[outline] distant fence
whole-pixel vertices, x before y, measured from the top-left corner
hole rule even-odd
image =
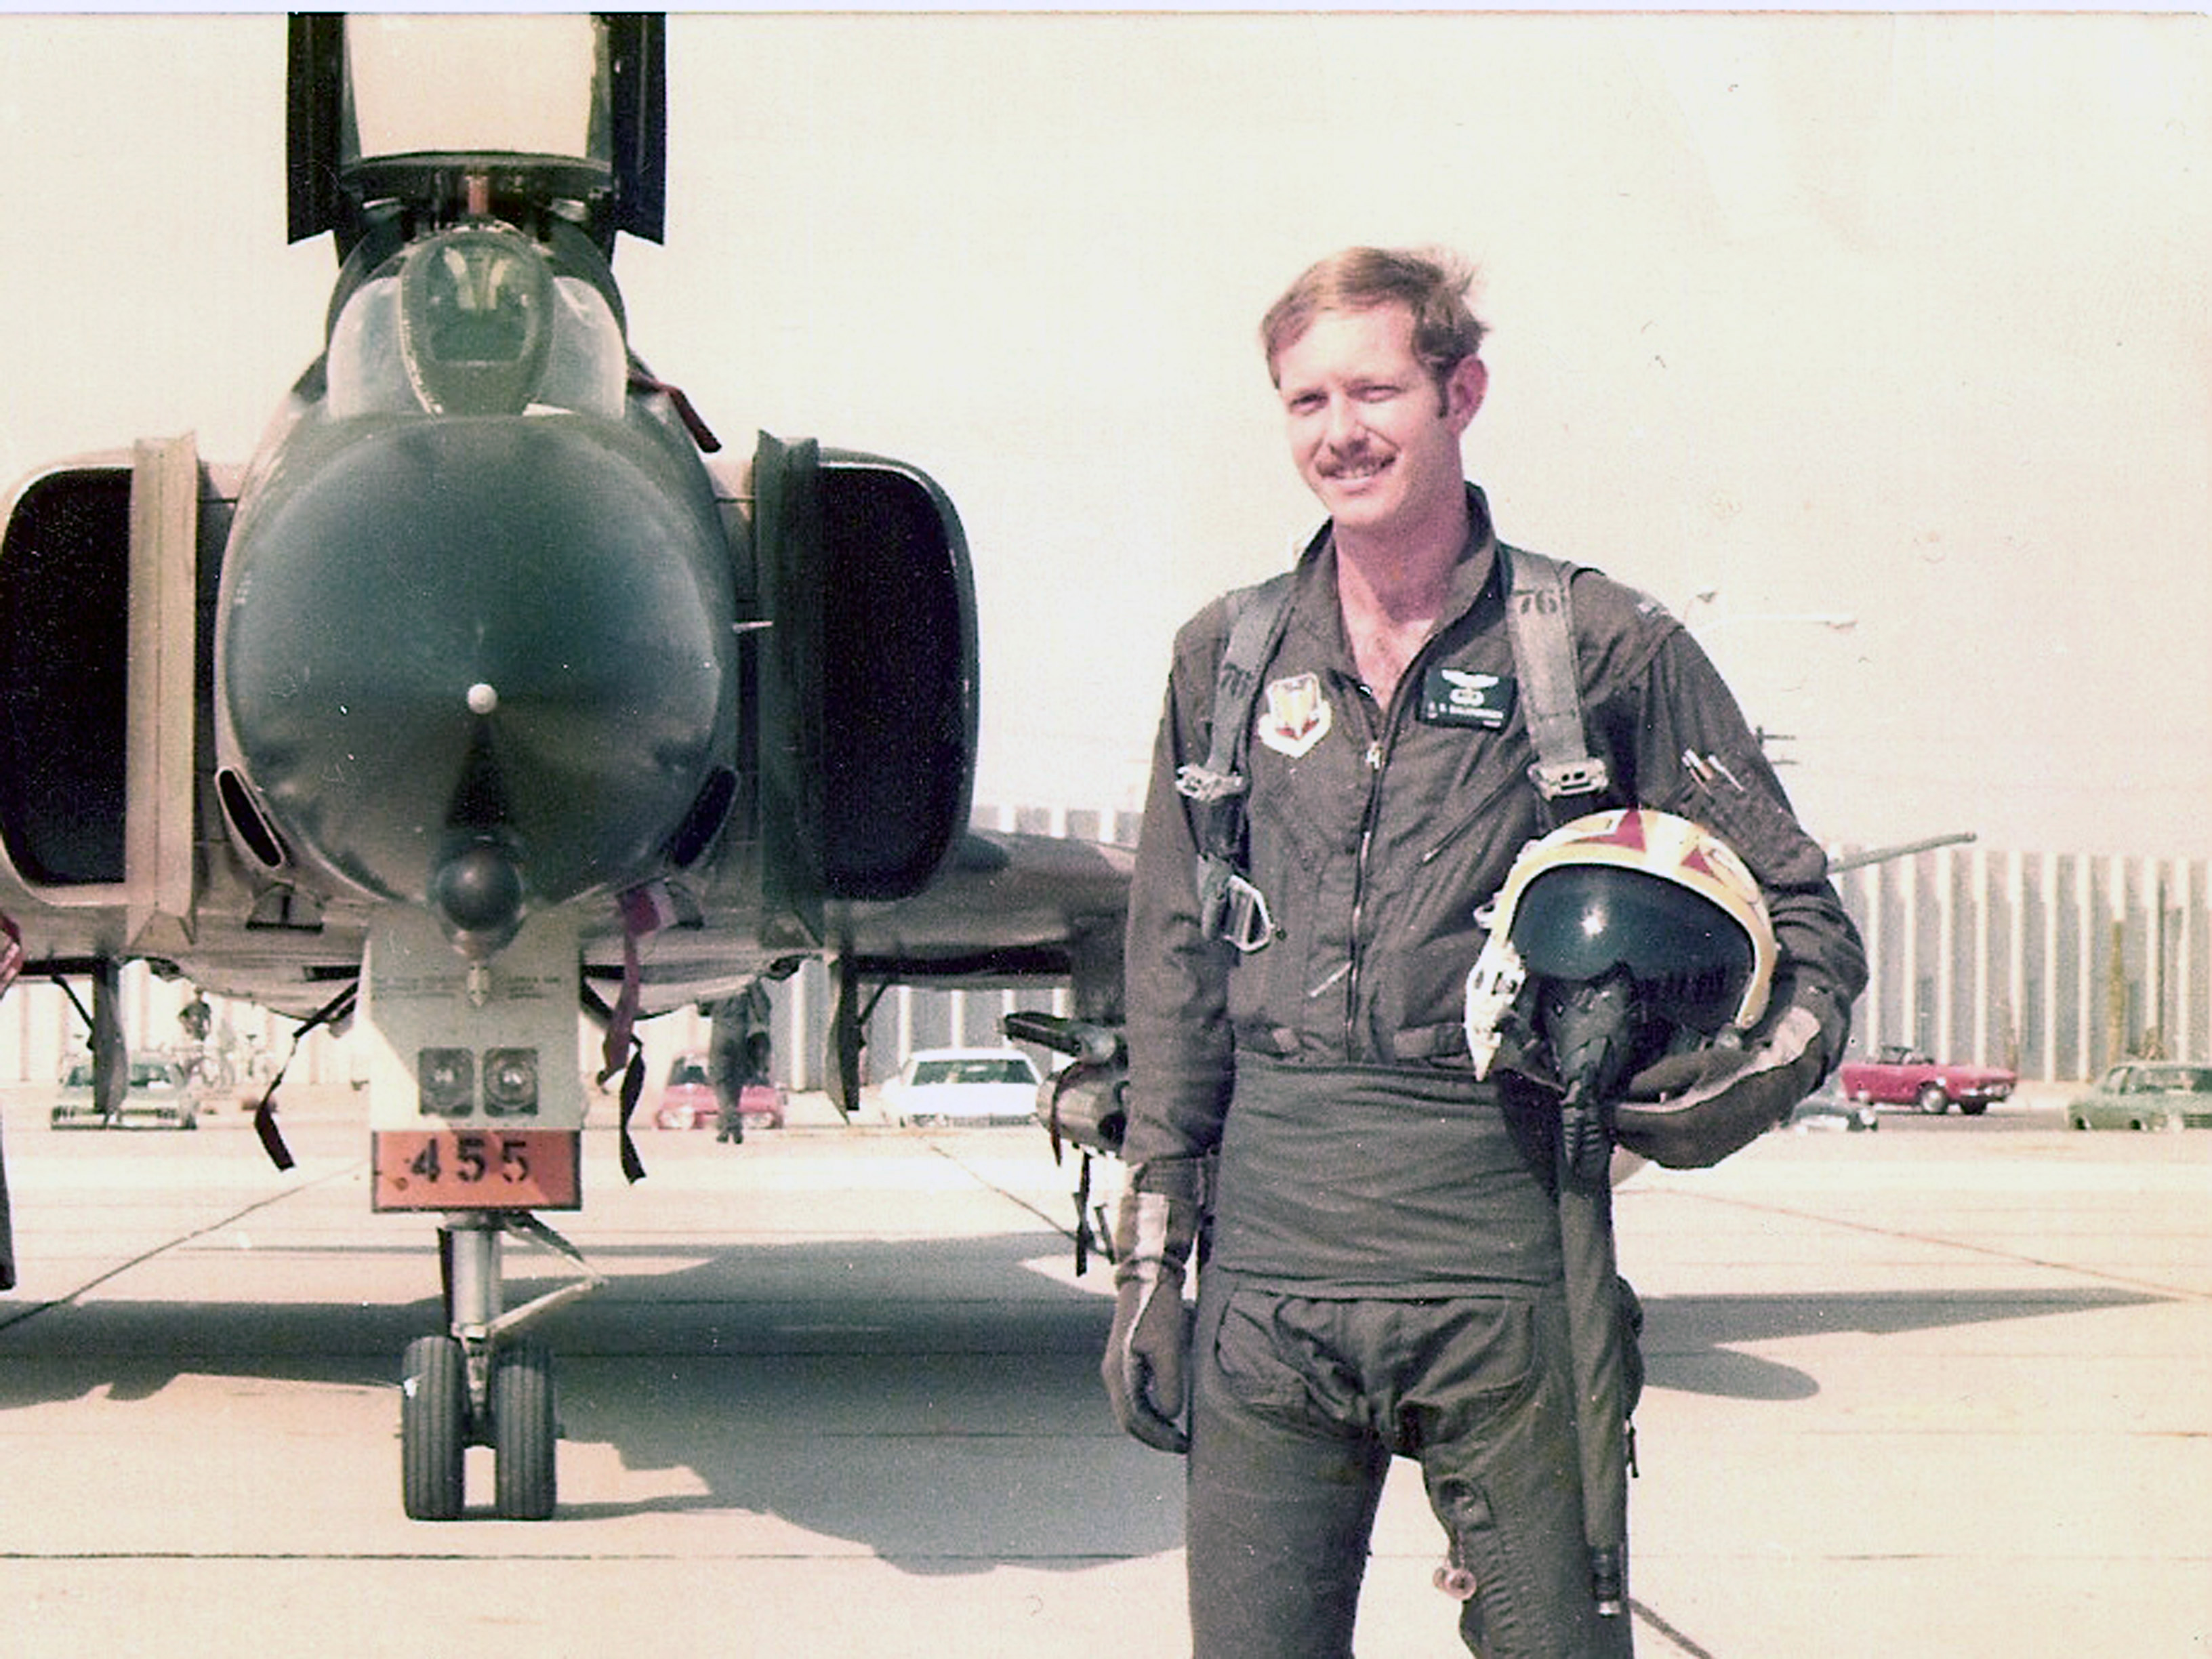
[[[1855,1018],[1855,1043],[1864,1051],[1903,1043],[1948,1059],[2012,1066],[2027,1079],[2090,1078],[2117,1060],[2136,1055],[2202,1060],[2212,1056],[2212,912],[2206,860],[2009,852],[1967,846],[1945,848],[1844,872],[1838,885],[1868,945],[1872,981]]]
[[[1837,884],[1868,945],[1872,981],[1854,1017],[1855,1051],[1905,1044],[1950,1060],[2009,1065],[2032,1080],[2090,1078],[2117,1059],[2141,1055],[2212,1060],[2212,884],[2207,860],[2000,851],[1968,846],[1943,848],[1844,872]],[[930,990],[902,986],[883,996],[868,1021],[865,1080],[884,1081],[916,1048],[996,1045],[1003,1015],[1019,1006],[1066,1011],[1064,993]],[[83,1043],[82,1020],[58,988],[25,981],[0,1003],[0,1083],[50,1082]],[[772,989],[775,1077],[793,1090],[822,1087],[831,998],[827,972],[816,962]],[[989,827],[1134,844],[1138,817],[1127,811],[1040,807],[979,810],[975,822]],[[181,1038],[177,1016],[194,994],[134,965],[124,976],[124,1020],[134,1047],[162,1048]],[[282,1059],[291,1047],[292,1023],[247,1006],[210,999],[241,1072]],[[318,1030],[303,1042],[289,1078],[304,1085],[346,1084],[356,1071],[350,1039]],[[675,1054],[705,1045],[709,1024],[700,1011],[684,1009],[641,1028],[654,1080]],[[592,1053],[592,1036],[580,1031],[580,1056]]]

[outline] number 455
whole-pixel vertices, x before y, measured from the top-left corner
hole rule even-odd
[[[445,1168],[439,1139],[428,1139],[408,1167],[410,1172],[426,1182],[436,1184],[448,1180],[469,1186],[482,1182],[491,1174],[491,1158],[497,1157],[499,1179],[510,1185],[526,1182],[530,1176],[529,1143],[517,1137],[495,1137],[480,1133],[464,1133],[453,1137],[451,1170]]]

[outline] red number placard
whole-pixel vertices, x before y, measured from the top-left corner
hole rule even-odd
[[[374,1211],[498,1209],[502,1210],[574,1210],[580,1207],[580,1132],[564,1130],[453,1130],[377,1132],[372,1135]]]

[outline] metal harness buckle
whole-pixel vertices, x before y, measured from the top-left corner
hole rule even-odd
[[[1267,903],[1259,889],[1222,859],[1201,858],[1199,876],[1199,920],[1203,937],[1224,940],[1241,954],[1251,955],[1271,943],[1277,933]]]
[[[1231,873],[1227,884],[1225,909],[1218,927],[1218,934],[1241,954],[1252,954],[1267,946],[1275,937],[1275,928],[1264,896],[1249,879]]]
[[[1609,771],[1603,759],[1587,756],[1575,759],[1550,763],[1540,761],[1531,765],[1528,773],[1541,797],[1547,800],[1597,793],[1609,787]]]
[[[1246,787],[1246,780],[1237,772],[1221,773],[1199,763],[1187,763],[1177,769],[1174,785],[1180,794],[1200,804],[1212,805],[1243,793]]]

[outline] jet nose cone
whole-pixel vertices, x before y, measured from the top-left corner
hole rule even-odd
[[[519,861],[510,849],[487,839],[462,847],[441,862],[430,878],[429,902],[458,949],[472,960],[488,960],[514,939],[524,919],[526,890]]]
[[[240,513],[225,561],[217,659],[223,751],[311,879],[328,888],[434,908],[459,942],[501,940],[524,912],[625,887],[657,870],[737,737],[738,653],[731,549],[702,479],[672,471],[646,440],[606,424],[535,417],[417,422],[308,432]]]

